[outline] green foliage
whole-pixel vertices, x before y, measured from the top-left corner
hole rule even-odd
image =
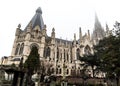
[[[117,78],[115,79],[120,78],[120,23],[116,22],[115,26],[114,24],[115,28],[116,29],[114,29],[112,34],[108,37],[107,37],[102,40],[100,40],[98,45],[96,46],[95,47],[96,52],[97,50],[97,55],[100,59],[100,64],[99,66],[100,70],[106,72],[107,75],[106,76],[110,79],[115,78]]]
[[[32,49],[29,55],[27,60],[25,61],[24,66],[28,71],[32,73],[36,72],[40,70],[40,61],[37,47],[33,46],[35,47],[32,47]]]
[[[92,54],[86,55],[85,56],[80,58],[80,60],[84,62],[84,65],[83,66],[85,69],[90,66],[91,67],[93,72],[92,71],[93,75],[92,73],[93,77],[95,77],[95,74],[94,73],[96,69],[95,70],[96,65],[97,67],[99,63],[99,59],[97,57],[96,53]]]

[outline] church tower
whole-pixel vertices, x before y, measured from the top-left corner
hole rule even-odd
[[[101,25],[101,24],[98,19],[97,14],[95,14],[95,20],[93,33],[92,38],[94,40],[99,40],[104,38],[105,36],[105,32],[102,26]]]
[[[45,37],[47,36],[46,33],[46,26],[44,24],[42,16],[42,11],[40,7],[36,10],[36,13],[35,14],[28,24],[24,30],[21,30],[21,25],[19,24],[17,29],[16,30],[15,40],[14,43],[11,55],[13,58],[19,58],[23,57],[24,61],[28,58],[27,57],[29,54],[33,46],[36,46],[38,48],[40,57],[43,57],[43,53],[45,44]]]
[[[77,39],[76,34],[75,32],[74,37],[74,39],[70,41],[69,40],[65,40],[61,38],[56,38],[55,28],[52,28],[51,34],[49,37],[47,34],[47,30],[42,17],[42,11],[40,7],[36,10],[36,12],[35,14],[23,31],[21,28],[21,24],[19,24],[16,30],[14,43],[13,44],[12,52],[7,63],[9,63],[6,65],[10,65],[14,63],[18,66],[21,59],[22,58],[23,58],[23,62],[25,62],[29,55],[33,47],[36,47],[38,51],[40,60],[42,65],[45,69],[45,73],[47,74],[51,72],[56,75],[59,76],[64,76],[62,75],[69,76],[74,76],[75,74],[80,77],[80,73],[82,68],[80,64],[81,64],[80,58],[86,55],[94,54],[92,40],[102,39],[104,37],[105,33],[97,17],[97,14],[95,17],[95,22],[94,29],[92,37],[91,37],[89,29],[87,33],[83,34],[80,26],[79,31],[79,39]]]

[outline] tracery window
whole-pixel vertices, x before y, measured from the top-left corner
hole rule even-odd
[[[19,55],[23,54],[24,44],[25,43],[22,43],[20,48]]]
[[[91,54],[91,50],[89,46],[87,45],[84,50],[84,51],[86,55],[90,55]]]
[[[44,55],[43,55],[45,58],[50,57],[50,51],[51,53],[50,47],[45,47],[44,50]]]
[[[18,44],[15,51],[15,55],[17,55],[19,51],[20,45],[21,44]]]

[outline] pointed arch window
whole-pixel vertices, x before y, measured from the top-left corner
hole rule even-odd
[[[76,53],[77,59],[78,61],[80,58],[80,49],[78,48]]]
[[[66,60],[66,58],[65,55],[66,57],[65,52],[65,48],[64,50],[64,63]]]
[[[54,75],[54,68],[51,69],[51,70]]]
[[[44,51],[44,55],[43,55],[46,59],[46,50],[47,50],[45,46]]]
[[[18,44],[15,51],[15,55],[17,55],[19,51],[20,45],[21,44]]]
[[[20,48],[19,55],[23,54],[24,44],[25,43],[22,43]]]
[[[56,74],[58,74],[58,67],[56,70]]]
[[[69,61],[69,56],[67,52],[67,61]]]
[[[66,73],[69,74],[69,70],[68,68]]]
[[[47,48],[47,53],[46,54],[48,55],[45,55],[50,57],[50,47]]]
[[[59,58],[59,48],[57,46],[57,61]]]
[[[62,72],[60,67],[59,72],[60,75]]]
[[[89,46],[87,45],[84,50],[84,51],[86,55],[90,55],[91,54],[91,50]]]

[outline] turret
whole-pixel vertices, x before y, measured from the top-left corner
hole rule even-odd
[[[20,33],[21,24],[18,24],[18,27],[17,27],[15,36],[18,36]]]
[[[76,45],[76,34],[74,32],[74,43],[72,44]]]
[[[55,39],[55,29],[54,28],[52,29],[51,38]]]
[[[29,41],[31,37],[32,24],[31,21],[28,25],[26,31],[27,29],[27,31],[26,35],[25,40]]]
[[[90,41],[90,31],[88,29],[88,38]]]
[[[46,27],[46,25],[44,25],[44,27],[42,31],[43,36],[46,36],[46,30],[47,32]]]
[[[55,29],[53,27],[51,35],[51,44],[55,44]]]

